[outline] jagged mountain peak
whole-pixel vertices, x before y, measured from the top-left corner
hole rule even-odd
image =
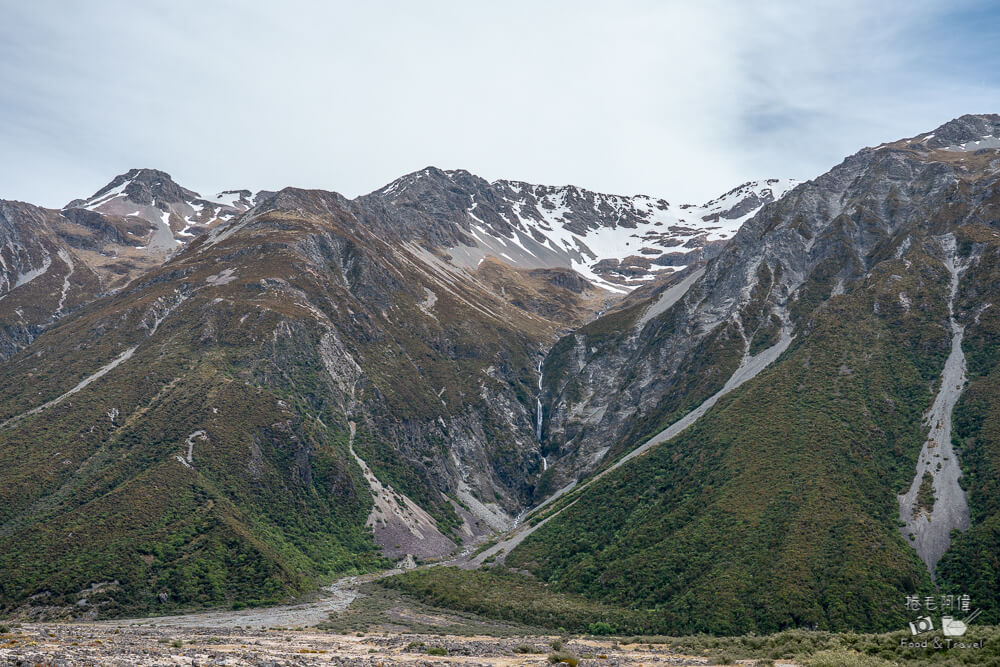
[[[450,201],[457,204],[475,194],[483,194],[488,192],[493,185],[486,180],[464,169],[446,170],[431,165],[420,170],[409,173],[398,178],[381,188],[359,198],[364,199],[380,198],[385,201],[396,203],[419,202],[423,207],[427,202]]]
[[[171,204],[199,202],[223,209],[233,209],[241,212],[253,206],[257,197],[248,189],[234,189],[224,190],[213,195],[203,196],[197,192],[181,186],[175,182],[169,173],[161,170],[149,168],[133,168],[117,176],[87,199],[76,199],[67,204],[63,209],[78,208],[86,208],[90,210],[98,210],[117,199],[124,198],[133,203],[142,205]]]
[[[197,193],[179,186],[168,173],[160,170],[147,168],[134,168],[118,175],[106,185],[98,190],[90,198],[73,200],[63,208],[87,208],[92,210],[117,197],[122,196],[135,203],[147,205],[157,200],[167,203],[173,203],[200,197]]]
[[[417,239],[441,248],[459,265],[473,269],[488,256],[520,268],[543,268],[561,266],[578,271],[593,283],[614,292],[624,292],[713,256],[746,220],[763,205],[780,197],[798,182],[787,179],[771,179],[746,183],[704,205],[671,205],[667,200],[646,195],[620,195],[595,192],[575,185],[550,186],[505,179],[490,182],[467,171],[428,167],[404,176],[358,200],[363,206],[387,211],[392,222],[388,231],[409,240]]]
[[[63,210],[85,209],[105,215],[138,218],[146,221],[149,226],[149,238],[138,247],[160,253],[171,253],[185,242],[253,207],[257,199],[248,189],[226,190],[214,195],[204,197],[197,192],[178,185],[167,172],[148,168],[133,168],[119,175],[89,198],[71,201]]]
[[[950,145],[955,145],[978,141],[988,137],[995,138],[1000,135],[1000,115],[994,114],[972,115],[970,114],[951,120],[932,131],[934,137],[929,144],[932,147],[942,147]]]
[[[796,179],[784,179],[772,178],[762,180],[748,181],[718,197],[705,203],[700,207],[711,212],[703,220],[717,219],[722,218],[727,220],[746,219],[747,214],[758,209],[764,204],[777,199],[781,197],[801,182]]]
[[[882,144],[876,147],[876,150],[891,148],[928,151],[941,150],[956,152],[973,152],[978,150],[1000,148],[1000,114],[967,114],[949,121],[933,130],[908,138]]]
[[[341,194],[331,190],[311,188],[302,188],[294,186],[288,186],[269,194],[267,197],[257,197],[257,204],[266,207],[276,208],[289,207],[299,204],[315,203],[324,200],[335,201],[339,203],[345,203],[350,201]]]

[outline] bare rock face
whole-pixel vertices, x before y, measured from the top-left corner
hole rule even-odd
[[[130,201],[137,203],[150,205],[157,201],[161,201],[165,203],[178,203],[196,197],[196,193],[181,187],[172,180],[169,174],[158,170],[148,169],[133,169],[126,173],[118,176],[110,183],[96,193],[92,199],[98,199],[115,190],[121,190]]]
[[[767,203],[740,230],[673,307],[647,322],[641,315],[657,301],[655,296],[627,300],[612,314],[561,339],[545,359],[544,451],[567,464],[557,468],[552,485],[559,486],[575,478],[579,471],[600,466],[606,457],[620,454],[678,418],[723,386],[746,352],[762,349],[784,326],[801,332],[812,309],[830,296],[858,286],[880,261],[925,250],[918,240],[945,233],[961,222],[978,219],[976,211],[987,205],[998,162],[996,148],[977,156],[978,163],[962,162],[959,153],[1000,134],[1000,116],[965,116],[924,135],[858,152],[822,176],[797,186],[778,201]],[[965,202],[958,209],[948,204],[958,198]],[[953,219],[940,213],[954,208]]]
[[[642,195],[629,196],[602,194],[571,186],[540,186],[517,181],[498,180],[490,183],[463,170],[445,171],[430,167],[399,179],[357,201],[368,221],[381,234],[407,241],[417,240],[444,249],[453,265],[473,267],[490,255],[519,268],[569,267],[600,286],[619,295],[689,264],[708,260],[761,205],[781,197],[795,182],[776,179],[747,183],[703,205],[673,205],[664,200]],[[668,251],[681,256],[664,260]]]

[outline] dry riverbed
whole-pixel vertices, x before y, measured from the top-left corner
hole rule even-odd
[[[250,665],[254,666],[335,665],[384,666],[394,665],[548,665],[554,637],[510,637],[415,635],[388,632],[361,636],[320,631],[316,629],[297,630],[124,626],[104,623],[25,624],[0,637],[0,664],[69,666],[84,665],[132,666],[137,665]],[[582,665],[709,665],[708,659],[674,654],[664,646],[617,643],[611,640],[569,639],[562,650],[580,657]],[[529,647],[538,653],[519,653]]]
[[[174,616],[80,622],[0,621],[0,665],[89,666],[186,665],[199,666],[234,665],[269,666],[332,665],[387,666],[394,665],[479,665],[483,666],[550,665],[550,657],[573,656],[583,665],[644,665],[648,666],[713,665],[712,659],[674,652],[669,645],[637,643],[633,640],[559,637],[542,629],[434,607],[377,584],[383,574],[341,579],[308,601],[268,608],[212,611]],[[750,666],[754,661],[739,661]]]
[[[613,639],[561,638],[540,629],[432,607],[380,586],[369,577],[340,580],[312,601],[269,608],[232,611],[222,610],[178,616],[83,622],[26,622],[10,624],[0,636],[0,665],[97,666],[130,667],[140,665],[246,665],[257,666],[344,665],[374,666],[406,665],[480,665],[485,666],[548,665],[550,656],[563,654],[580,659],[580,665],[711,665],[711,659],[674,653],[667,645],[628,643]]]

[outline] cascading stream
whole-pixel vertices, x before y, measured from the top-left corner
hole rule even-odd
[[[543,411],[541,399],[543,376],[543,360],[539,360],[538,367],[538,388],[539,392],[536,401],[537,414],[536,423],[536,438],[540,443],[542,439],[543,417]],[[543,457],[543,464],[547,470],[547,463],[545,463]]]

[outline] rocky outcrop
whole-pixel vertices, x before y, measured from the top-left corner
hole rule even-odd
[[[631,308],[621,309],[561,340],[546,357],[545,450],[565,460],[568,477],[555,482],[568,482],[578,471],[602,465],[609,450],[613,458],[674,421],[725,384],[742,354],[772,344],[784,322],[798,333],[808,326],[809,313],[831,295],[858,285],[879,261],[906,254],[920,238],[948,232],[953,225],[980,220],[976,212],[990,196],[988,173],[998,165],[995,151],[981,157],[979,168],[956,161],[946,149],[1000,134],[1000,119],[995,116],[962,117],[926,135],[858,152],[822,176],[799,185],[778,201],[767,204],[739,230],[719,256],[709,262],[704,274],[670,309],[646,322],[641,316],[654,300],[630,300]],[[951,204],[958,196],[964,200],[960,207]]]

